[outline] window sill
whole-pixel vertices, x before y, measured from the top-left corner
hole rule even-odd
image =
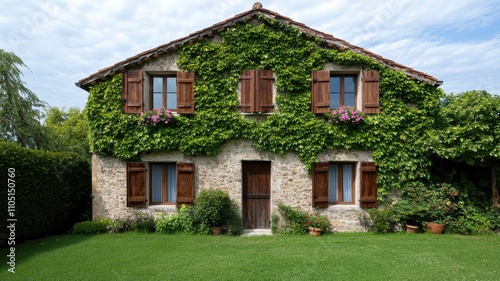
[[[329,208],[336,209],[361,209],[358,205],[352,204],[353,205],[349,204],[350,205],[346,204],[332,204],[334,205],[329,205],[328,209]]]
[[[177,209],[175,205],[150,205],[146,208],[148,208],[148,210],[163,211],[176,211]]]
[[[274,114],[274,112],[266,113],[241,113],[240,111],[240,115],[244,116],[246,119],[254,121],[266,121],[268,116],[270,116]]]

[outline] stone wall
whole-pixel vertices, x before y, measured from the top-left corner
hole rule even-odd
[[[126,205],[127,201],[126,178],[126,163],[115,158],[98,156],[95,153],[92,157],[92,210],[94,218],[111,218],[122,217],[127,213],[127,209]]]
[[[242,202],[242,161],[258,160],[271,162],[271,212],[275,214],[279,202],[292,206],[297,206],[307,211],[314,211],[311,205],[312,199],[312,182],[303,163],[299,160],[296,154],[290,153],[283,156],[268,152],[260,152],[251,147],[251,140],[235,140],[227,143],[222,147],[222,151],[216,156],[210,157],[197,157],[187,156],[179,152],[154,153],[141,156],[141,160],[147,162],[195,162],[195,195],[201,190],[212,189],[220,189],[224,191],[241,206]],[[126,206],[126,162],[113,158],[93,155],[92,160],[93,188],[93,216],[114,218],[123,216],[130,211]],[[320,213],[327,215],[333,224],[335,231],[365,231],[357,217],[358,212],[362,211],[357,202],[355,206],[337,205],[324,209],[316,210]],[[365,161],[373,161],[371,152],[359,151],[336,150],[326,152],[318,155],[320,161],[348,161],[352,162]],[[176,210],[173,206],[150,206],[149,209],[171,212]],[[355,198],[359,198],[359,173],[356,173],[356,189]]]

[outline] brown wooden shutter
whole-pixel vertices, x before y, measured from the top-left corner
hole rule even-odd
[[[378,172],[375,163],[371,162],[360,162],[360,168],[361,186],[360,207],[365,208],[376,208],[378,205],[377,199],[378,187],[377,182]]]
[[[274,108],[273,99],[273,80],[274,82],[273,72],[270,70],[255,70],[255,81],[256,85],[255,90],[255,104],[256,106],[255,111],[265,113],[272,112]]]
[[[240,90],[241,100],[240,106],[241,112],[250,113],[262,112],[263,113],[272,112],[275,106],[273,103],[273,81],[274,79],[272,70],[244,70],[240,78],[241,84]]]
[[[178,71],[177,74],[177,113],[182,114],[194,114],[194,86],[195,74],[192,72],[186,72]]]
[[[380,78],[377,70],[363,70],[362,73],[362,111],[367,114],[376,114],[380,113],[379,90],[379,82]]]
[[[139,162],[141,163],[127,163],[127,207],[146,207],[146,172],[145,163]]]
[[[142,71],[127,71],[122,73],[122,113],[141,113],[143,109],[143,86]]]
[[[312,72],[312,86],[311,90],[312,100],[312,109],[313,113],[317,114],[326,113],[330,111],[330,100],[329,96],[330,90],[330,70],[319,70]]]
[[[194,167],[195,167],[194,163],[177,163],[177,193],[176,206],[181,208],[182,204],[189,205],[193,205],[194,195]]]
[[[255,82],[254,84],[255,76],[254,78],[255,72],[252,70],[244,70],[240,78],[241,84],[240,90],[241,96],[240,111],[246,113],[255,112],[255,99],[254,95],[255,91]]]
[[[313,165],[312,186],[313,184],[312,191],[312,206],[319,208],[324,208],[328,207],[328,172],[329,162],[321,162],[319,163],[314,163]]]

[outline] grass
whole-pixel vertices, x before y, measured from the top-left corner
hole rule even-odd
[[[318,237],[285,235],[255,237],[199,236],[126,233],[114,235],[105,234],[93,236],[75,235],[63,235],[27,242],[16,247],[16,274],[8,272],[7,258],[8,248],[0,251],[4,261],[0,263],[0,280],[500,280],[500,235],[468,236],[420,234],[394,234],[380,235],[368,233],[337,233]]]

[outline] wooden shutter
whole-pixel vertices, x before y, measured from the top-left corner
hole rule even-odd
[[[312,86],[311,90],[312,100],[312,109],[313,113],[317,114],[326,113],[330,111],[330,97],[329,99],[330,91],[330,70],[319,70],[312,72]]]
[[[313,184],[312,193],[312,206],[319,208],[324,208],[328,207],[328,172],[329,162],[321,162],[319,163],[314,163],[313,165],[312,186]]]
[[[192,72],[186,72],[178,71],[177,74],[177,113],[182,114],[194,114],[194,84],[195,74]]]
[[[251,113],[252,112],[261,112],[263,113],[272,112],[275,106],[273,103],[273,81],[274,79],[272,70],[244,70],[240,78],[241,84],[240,90],[241,100],[240,106],[241,112]]]
[[[181,208],[182,204],[188,205],[192,205],[194,198],[194,167],[195,167],[194,163],[177,163],[177,195],[176,206]]]
[[[378,172],[375,163],[371,162],[361,162],[360,165],[361,189],[360,203],[360,207],[365,208],[375,208],[378,206],[377,199],[378,187],[377,182]]]
[[[362,111],[367,114],[376,114],[380,113],[379,92],[379,82],[380,78],[377,70],[372,70],[368,71],[364,70],[366,71],[362,71]]]
[[[141,113],[143,109],[143,84],[142,71],[127,71],[122,73],[122,113]]]
[[[273,80],[274,82],[273,72],[270,70],[255,70],[255,81],[256,85],[255,90],[255,104],[256,106],[255,111],[265,113],[272,112],[274,108],[273,99]]]
[[[141,163],[127,163],[127,207],[146,207],[146,172],[145,163],[139,162]]]
[[[255,76],[254,78],[255,72],[252,70],[244,70],[240,78],[240,83],[241,85],[240,90],[241,96],[240,111],[246,113],[255,112],[255,100],[254,95],[255,89]]]

